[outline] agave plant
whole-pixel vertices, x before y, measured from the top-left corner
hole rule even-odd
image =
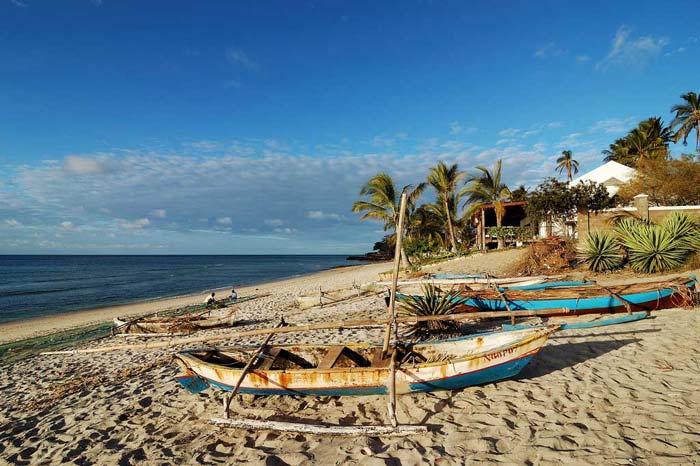
[[[432,284],[427,284],[423,285],[423,295],[399,297],[399,306],[398,313],[403,316],[417,317],[424,316],[432,316],[449,315],[453,313],[459,305],[451,292],[444,293],[439,288]],[[453,321],[435,321],[424,321],[413,324],[403,333],[404,337],[419,339],[428,339],[437,335],[455,333],[458,329],[458,325]]]
[[[677,237],[674,231],[663,225],[648,224],[640,223],[636,230],[620,236],[620,242],[628,250],[628,259],[631,266],[635,271],[646,273],[655,273],[668,271],[678,268],[686,262],[689,257],[686,238]]]
[[[622,266],[623,260],[619,245],[614,236],[607,231],[594,230],[588,234],[582,248],[578,251],[578,255],[581,260],[588,264],[589,269],[595,272],[602,272],[614,270]]]

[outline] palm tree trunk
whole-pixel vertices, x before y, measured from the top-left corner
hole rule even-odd
[[[445,210],[447,218],[447,222],[450,244],[451,242],[451,252],[457,252],[456,242],[455,239],[454,232],[451,220],[451,217],[446,196],[443,196],[443,206]]]
[[[567,168],[567,172],[568,182],[570,183],[572,180],[572,169],[571,165],[568,165]]]
[[[502,222],[502,218],[497,212],[496,215],[496,220],[499,233],[499,235],[497,239],[497,249],[502,249],[504,246],[504,238],[501,231]]]

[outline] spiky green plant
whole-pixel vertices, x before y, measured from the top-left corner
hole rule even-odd
[[[621,267],[623,262],[623,257],[620,250],[620,246],[613,235],[606,231],[594,230],[588,234],[581,249],[578,252],[579,259],[588,264],[588,268],[595,272],[604,272],[614,270]]]
[[[422,286],[424,295],[399,297],[398,303],[399,305],[398,313],[403,316],[411,317],[432,316],[448,315],[453,314],[459,305],[456,301],[452,292],[442,292],[439,288],[432,284],[426,284]],[[458,325],[453,321],[423,321],[410,325],[407,330],[402,334],[406,337],[423,340],[433,337],[437,335],[455,333],[458,329]]]
[[[686,238],[677,236],[673,229],[663,225],[647,224],[639,222],[636,230],[621,234],[619,238],[620,242],[628,252],[628,260],[632,268],[636,271],[646,273],[654,273],[663,272],[675,269],[683,265],[689,257]]]

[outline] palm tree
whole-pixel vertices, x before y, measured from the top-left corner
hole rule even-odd
[[[448,206],[450,198],[454,196],[458,184],[465,175],[464,172],[460,172],[456,163],[448,167],[444,162],[440,161],[437,166],[430,169],[427,180],[430,185],[434,188],[442,205],[445,216],[445,227],[451,247],[452,252],[456,252],[457,248],[452,219],[451,210]]]
[[[568,182],[572,182],[572,174],[578,173],[579,162],[573,159],[572,151],[568,150],[562,151],[562,156],[557,159],[557,170],[560,174],[566,170]]]
[[[694,129],[696,133],[696,152],[700,147],[700,100],[697,94],[693,92],[689,92],[681,96],[685,103],[676,105],[670,110],[676,113],[674,120],[671,123],[671,128],[679,127],[673,136],[674,142],[678,142],[682,137],[684,145],[687,145],[687,138]]]
[[[460,191],[459,196],[467,196],[467,203],[470,204],[470,210],[474,211],[482,207],[486,204],[493,204],[497,223],[497,227],[501,228],[503,217],[505,213],[505,203],[511,195],[509,188],[501,180],[501,174],[502,160],[498,160],[491,172],[486,167],[478,166],[476,168],[480,173],[469,176],[467,180],[467,185]],[[498,237],[498,249],[503,248],[503,237]]]
[[[613,160],[633,167],[637,165],[640,161],[652,159],[662,159],[667,158],[669,153],[668,146],[672,139],[672,132],[669,127],[665,127],[660,117],[652,117],[639,123],[637,127],[633,129],[623,138],[617,140],[611,145],[609,150],[603,151],[606,161]]]
[[[427,184],[423,183],[412,189],[412,185],[406,185],[398,192],[390,175],[386,173],[379,173],[369,180],[362,188],[360,192],[360,196],[367,196],[368,200],[356,201],[351,208],[354,213],[364,212],[360,220],[372,219],[384,222],[384,231],[394,230],[393,234],[395,242],[396,227],[399,221],[400,198],[404,191],[408,194],[408,211],[412,210]],[[405,266],[410,266],[410,261],[403,247],[401,253],[401,259]]]

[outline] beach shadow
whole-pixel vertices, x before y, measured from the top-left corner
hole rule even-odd
[[[512,379],[520,381],[542,376],[601,356],[605,354],[619,349],[627,345],[641,341],[641,339],[633,338],[628,339],[597,341],[593,341],[585,342],[544,346],[531,362],[517,375]]]
[[[269,323],[273,320],[271,319],[248,319],[244,320],[239,320],[234,322],[234,326],[238,327],[265,323]]]

